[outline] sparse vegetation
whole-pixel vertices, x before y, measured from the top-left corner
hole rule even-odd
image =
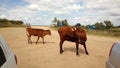
[[[111,23],[112,22],[107,20],[102,23],[103,22],[96,22],[94,25],[93,24],[94,28],[93,30],[89,29],[89,26],[91,25],[85,25],[87,26],[82,25],[79,23],[78,22],[75,26],[79,25],[81,29],[82,28],[85,29],[87,33],[87,34],[94,35],[106,36],[115,37],[120,37],[120,28],[118,27],[113,26],[113,24]],[[53,27],[55,26],[51,27],[53,29],[58,30],[59,27]]]
[[[96,35],[107,36],[116,37],[120,37],[120,28],[113,26],[112,22],[108,20],[107,20],[103,22],[96,22],[94,25],[94,30],[90,30],[89,27],[89,25],[85,26],[87,27],[85,28],[87,33],[89,34]]]
[[[120,28],[112,28],[108,30],[92,30],[86,29],[87,34],[94,35],[107,36],[116,37],[120,37]]]
[[[0,27],[20,27],[24,26],[22,21],[18,20],[10,20],[4,19],[0,19]]]

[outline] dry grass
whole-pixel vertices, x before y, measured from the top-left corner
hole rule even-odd
[[[87,33],[91,35],[96,35],[105,36],[116,37],[120,37],[120,28],[111,28],[113,29],[105,30],[86,30]]]

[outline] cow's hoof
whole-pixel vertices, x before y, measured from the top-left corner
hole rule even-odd
[[[86,55],[89,55],[89,53],[86,53]]]
[[[61,54],[65,51],[61,50],[60,53]]]
[[[79,56],[78,52],[76,55]]]

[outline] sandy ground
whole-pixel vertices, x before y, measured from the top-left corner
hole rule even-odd
[[[113,43],[116,42],[120,41],[120,39],[119,38],[105,37],[101,36],[97,36],[87,35],[88,39],[86,45],[87,43],[87,48],[90,55],[86,55],[84,49],[82,45],[79,46],[79,52],[80,56],[76,56],[75,49],[75,43],[70,42],[66,41],[63,46],[64,50],[63,55],[59,54],[59,36],[56,30],[51,30],[52,34],[51,36],[45,36],[45,44],[42,44],[41,39],[40,39],[38,44],[36,46],[35,42],[37,39],[37,37],[32,37],[33,44],[28,44],[27,41],[26,31],[25,28],[0,28],[0,33],[4,38],[9,45],[9,46],[12,50],[17,56],[18,62],[18,68],[105,68],[105,63],[108,58],[109,50]],[[51,28],[45,27],[36,27],[39,28],[45,29],[49,29]]]

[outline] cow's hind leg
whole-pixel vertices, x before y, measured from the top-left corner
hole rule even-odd
[[[89,55],[89,54],[87,50],[86,44],[84,42],[84,46],[83,44],[86,54]]]
[[[38,38],[36,42],[36,44],[37,44],[40,37],[38,35]]]
[[[59,44],[60,48],[60,53],[61,55],[63,51],[62,47],[64,40],[61,40]]]

